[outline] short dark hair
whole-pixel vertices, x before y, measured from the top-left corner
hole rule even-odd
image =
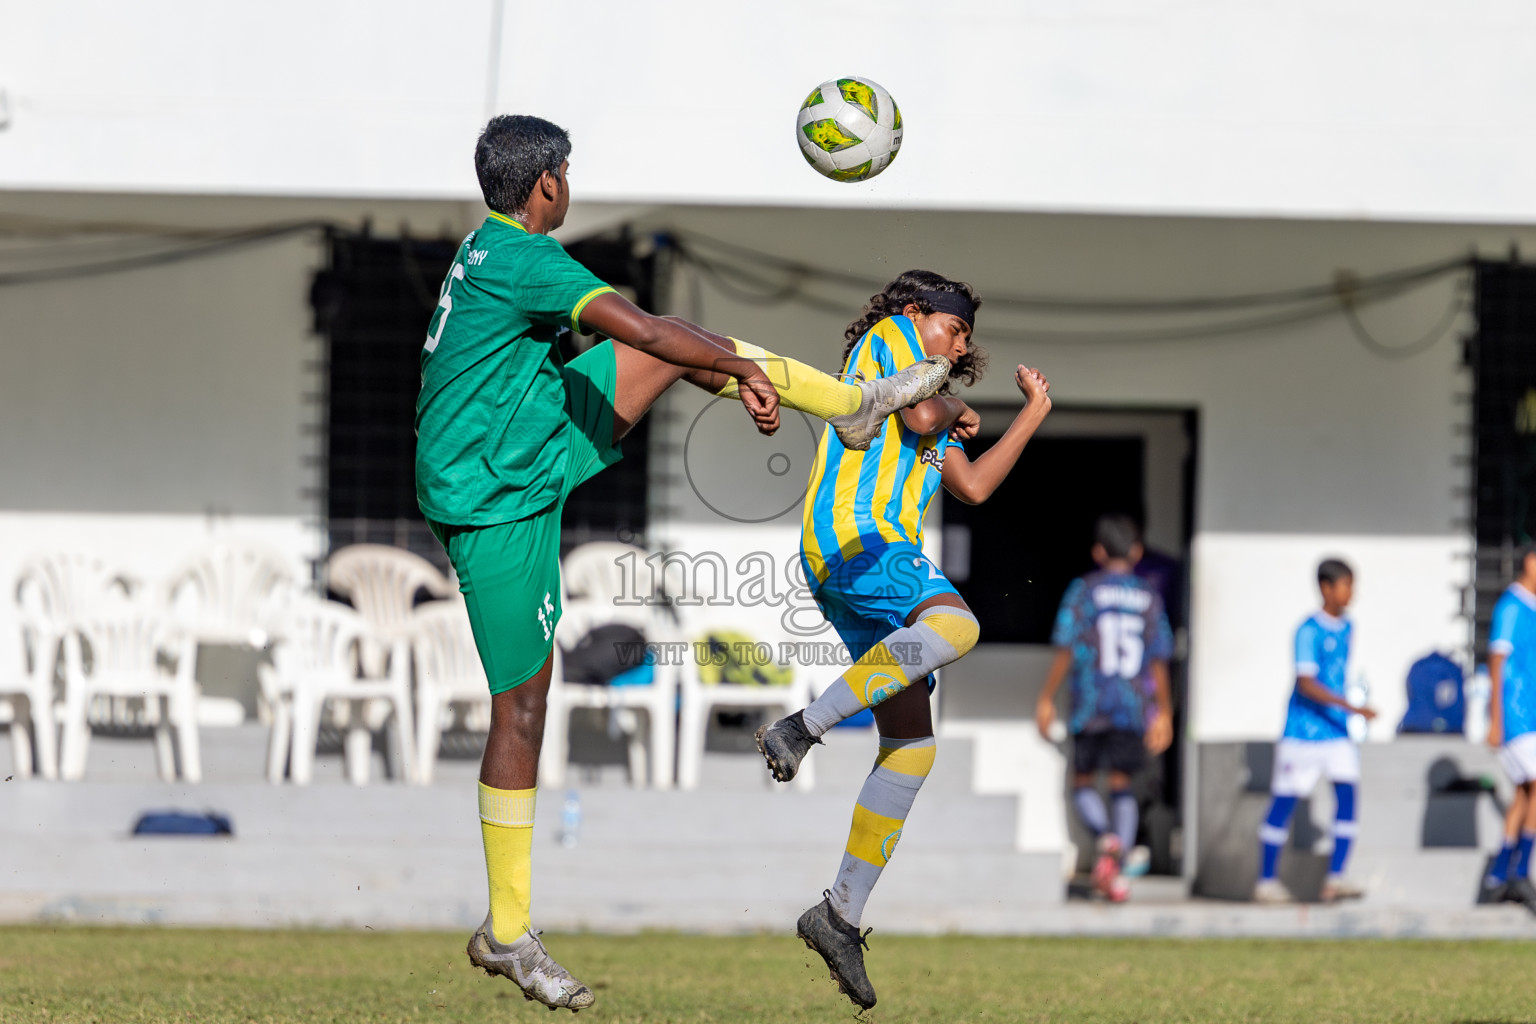
[[[493,211],[507,216],[524,208],[543,173],[547,171],[559,178],[561,165],[569,158],[571,146],[567,131],[550,122],[530,115],[501,115],[491,119],[480,134],[475,151],[475,168],[485,203]]]
[[[1526,561],[1533,556],[1536,556],[1536,542],[1529,542],[1515,548],[1513,563],[1515,575],[1523,575]]]
[[[1333,558],[1322,560],[1317,569],[1317,577],[1319,584],[1333,584],[1345,579],[1352,579],[1354,575],[1352,568],[1342,560]]]
[[[1135,521],[1129,516],[1121,514],[1110,514],[1099,517],[1095,529],[1095,543],[1103,547],[1110,558],[1127,558],[1135,546],[1141,543],[1141,533]]]

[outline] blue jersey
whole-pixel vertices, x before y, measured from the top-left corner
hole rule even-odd
[[[1502,678],[1503,737],[1506,742],[1526,733],[1536,732],[1536,596],[1518,584],[1511,584],[1495,604],[1488,651],[1506,655]]]
[[[1318,611],[1301,624],[1295,637],[1295,677],[1311,676],[1323,687],[1342,698],[1345,693],[1352,629],[1350,621]],[[1336,705],[1325,705],[1306,697],[1293,685],[1283,736],[1288,739],[1308,741],[1325,741],[1348,738],[1348,712]]]
[[[898,414],[892,414],[867,451],[853,451],[843,446],[830,426],[825,428],[811,472],[803,510],[802,563],[811,589],[816,590],[845,562],[864,552],[875,553],[888,544],[904,543],[922,547],[922,519],[939,486],[949,434],[921,435],[908,428]],[[915,327],[910,319],[900,315],[882,319],[852,347],[844,371],[869,380],[892,375],[926,358]]]
[[[1131,574],[1096,572],[1072,582],[1064,595],[1052,635],[1053,645],[1071,651],[1071,709],[1068,726],[1073,734],[1119,730],[1143,733],[1147,720],[1146,695],[1152,691],[1152,662],[1169,660],[1173,652],[1173,638],[1161,597],[1148,583]]]

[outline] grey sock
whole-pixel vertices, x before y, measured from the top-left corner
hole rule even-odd
[[[1073,801],[1081,822],[1096,837],[1108,832],[1110,828],[1108,813],[1103,800],[1097,789],[1091,786],[1082,786],[1074,790]]]
[[[1111,793],[1111,805],[1115,832],[1121,843],[1122,850],[1128,852],[1134,846],[1138,828],[1139,809],[1137,801],[1132,791],[1127,790]]]
[[[912,739],[879,738],[881,753],[860,792],[856,805],[871,814],[903,823],[927,775],[882,766],[888,752],[920,751],[935,746],[934,736]],[[867,900],[901,834],[900,827],[882,842],[874,863],[854,854],[853,848],[862,848],[864,844],[855,842],[855,836],[869,837],[860,831],[860,816],[856,810],[853,829],[836,880],[830,890],[830,900],[834,909],[850,924],[858,927]],[[906,767],[911,768],[913,759],[907,758]],[[897,759],[891,759],[891,764],[901,764]]]
[[[877,676],[884,681],[879,687],[871,687],[872,680],[856,684],[850,682],[850,671],[837,679],[804,711],[804,723],[811,736],[820,737],[838,723],[869,707],[874,706],[939,668],[956,660],[974,645],[979,628],[973,615],[958,607],[939,605],[931,608],[915,624],[896,629],[880,642],[893,659],[888,671]],[[953,625],[955,620],[965,620],[970,629],[959,631],[964,637],[960,651],[928,622],[930,617],[941,617]],[[861,666],[855,678],[862,679],[867,675],[867,666]]]

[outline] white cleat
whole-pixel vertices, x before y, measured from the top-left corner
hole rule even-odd
[[[567,1008],[574,1012],[592,1006],[596,997],[589,987],[575,979],[551,957],[536,934],[529,931],[508,945],[497,941],[492,930],[492,920],[490,914],[468,942],[467,953],[472,963],[492,975],[500,975],[514,982],[523,992],[525,999],[539,1002],[550,1009]]]
[[[1254,902],[1263,905],[1281,905],[1292,904],[1296,902],[1295,896],[1277,879],[1259,880],[1255,888],[1253,898]]]
[[[1326,903],[1335,903],[1347,900],[1357,900],[1364,897],[1365,891],[1362,886],[1343,877],[1330,877],[1325,883],[1321,891],[1321,902]]]
[[[893,375],[856,384],[863,393],[859,408],[851,413],[828,419],[842,444],[850,450],[867,450],[883,429],[888,416],[934,396],[948,380],[950,361],[942,355],[933,355]]]

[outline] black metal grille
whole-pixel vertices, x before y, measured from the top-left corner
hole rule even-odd
[[[1494,601],[1515,573],[1515,549],[1536,539],[1536,267],[1512,261],[1475,263],[1476,330],[1469,341],[1468,359],[1473,375],[1473,512],[1476,552],[1474,584],[1475,596],[1476,651],[1485,652]]]
[[[456,240],[389,239],[335,232],[328,235],[328,266],[314,278],[311,294],[315,330],[326,342],[318,400],[324,402],[321,489],[324,526],[330,549],[358,542],[386,543],[411,550],[445,566],[445,557],[417,507],[414,473],[414,408],[420,384],[420,353],[441,282],[459,245]],[[624,460],[573,492],[565,507],[561,525],[566,546],[597,539],[643,541],[646,521],[647,425],[643,418],[624,440]],[[627,237],[574,243],[567,250],[606,281],[630,289],[643,309],[656,300],[655,256],[636,258]],[[561,352],[569,360],[586,341],[567,333]]]

